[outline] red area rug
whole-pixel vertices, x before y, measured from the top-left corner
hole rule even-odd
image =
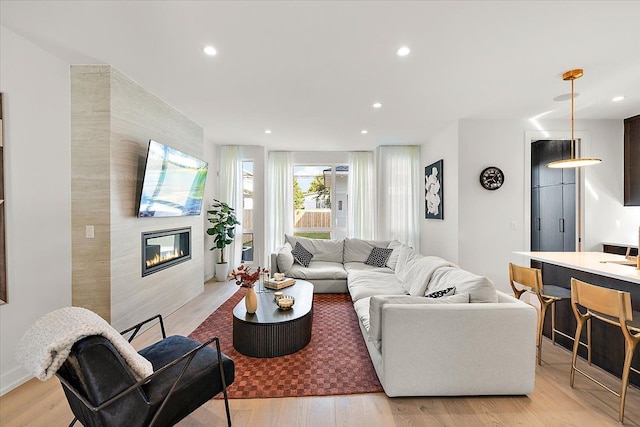
[[[237,292],[190,334],[191,338],[202,341],[214,336],[220,337],[222,351],[234,360],[236,369],[235,381],[228,389],[229,397],[238,399],[335,395],[378,392],[382,390],[364,342],[353,306],[348,294],[315,294],[312,333],[311,342],[303,349],[293,354],[274,358],[253,358],[242,355],[233,348],[232,335],[232,310],[244,295],[244,289]]]

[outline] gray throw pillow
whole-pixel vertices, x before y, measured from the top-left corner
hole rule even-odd
[[[371,251],[365,263],[367,265],[378,267],[385,267],[388,259],[393,251],[393,249],[377,247],[374,247]]]
[[[291,253],[293,254],[294,260],[305,267],[309,267],[310,262],[314,255],[308,251],[298,242],[296,242],[295,246]]]

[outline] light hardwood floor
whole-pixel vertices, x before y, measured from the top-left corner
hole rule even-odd
[[[617,419],[618,399],[614,396],[581,376],[576,376],[576,388],[569,387],[570,352],[545,339],[542,366],[537,367],[535,392],[528,396],[506,397],[393,398],[389,398],[382,393],[356,395],[298,398],[230,400],[233,426],[313,426],[324,427],[343,426],[348,427],[431,426],[619,426]],[[31,380],[0,398],[0,425],[4,427],[25,426],[67,426],[73,417],[58,381],[54,378],[46,382]],[[210,282],[205,285],[205,292],[165,319],[168,334],[188,334],[235,291],[236,287],[232,282],[224,283]],[[180,427],[221,426],[227,425],[222,400],[213,399],[204,405],[180,423]],[[625,426],[640,426],[640,389],[631,386],[627,397]],[[619,379],[595,367],[589,367],[583,362],[584,368],[614,389],[619,389]],[[133,344],[140,349],[158,339],[159,333],[156,328],[142,334]]]

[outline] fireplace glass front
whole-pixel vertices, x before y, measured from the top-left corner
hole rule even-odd
[[[191,227],[187,228],[146,232],[142,233],[142,275],[143,277],[191,259],[191,243],[190,239],[191,231]]]

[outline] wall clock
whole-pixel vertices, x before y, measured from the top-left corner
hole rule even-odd
[[[504,182],[504,174],[500,168],[492,166],[484,169],[480,174],[479,180],[483,188],[490,190],[496,190],[502,186]]]

